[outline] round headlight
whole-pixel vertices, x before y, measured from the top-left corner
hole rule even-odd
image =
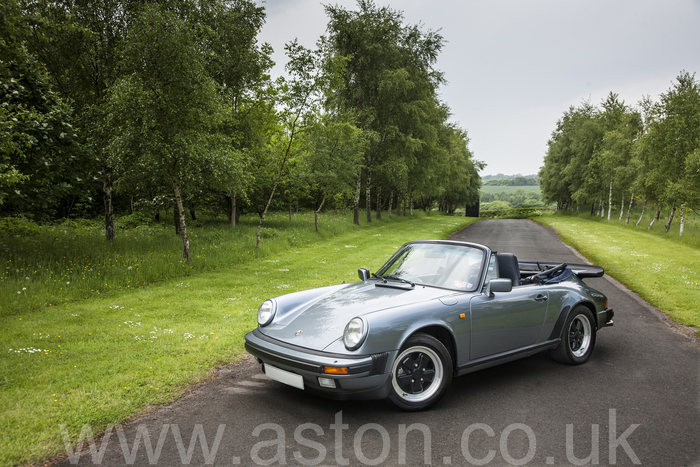
[[[362,344],[367,333],[367,326],[364,320],[359,317],[354,317],[346,326],[343,335],[343,340],[345,347],[349,350],[355,350]]]
[[[271,322],[274,315],[275,308],[274,303],[270,300],[265,300],[260,306],[258,310],[257,318],[259,326],[265,326]]]

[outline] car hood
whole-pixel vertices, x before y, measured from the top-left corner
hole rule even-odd
[[[396,284],[397,287],[377,286],[375,281],[354,283],[296,307],[293,311],[284,309],[284,296],[277,299],[278,305],[277,316],[273,323],[260,330],[269,337],[314,350],[322,350],[338,339],[342,337],[345,326],[352,318],[420,302],[435,300],[441,297],[455,293],[451,291],[417,285],[413,288],[405,284]]]

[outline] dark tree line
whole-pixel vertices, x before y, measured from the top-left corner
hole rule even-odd
[[[319,212],[324,208],[354,208],[356,224],[364,206],[367,222],[380,215],[435,207],[448,212],[478,199],[482,164],[473,157],[466,132],[449,122],[450,110],[436,94],[445,77],[434,67],[444,41],[438,33],[406,24],[400,11],[359,0],[355,11],[327,5],[328,29],[312,51],[292,41],[287,46],[287,79],[270,80],[271,47],[256,40],[265,20],[264,8],[249,0],[176,1],[105,0],[5,0],[0,7],[0,215],[23,215],[40,221],[69,217],[104,217],[106,239],[115,239],[114,216],[142,210],[158,218],[165,208],[173,208],[176,231],[182,236],[185,260],[189,259],[186,217],[195,218],[199,208],[227,213],[233,227],[241,213],[258,212],[261,228],[268,210],[299,206]]]

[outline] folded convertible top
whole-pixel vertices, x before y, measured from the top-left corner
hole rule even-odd
[[[526,277],[546,271],[557,266],[562,263],[552,262],[538,262],[518,261],[521,277]],[[584,264],[575,264],[567,263],[568,268],[572,270],[579,278],[585,278],[602,277],[604,274],[604,267]]]

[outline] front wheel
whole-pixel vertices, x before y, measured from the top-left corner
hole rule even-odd
[[[416,334],[408,339],[392,365],[391,388],[389,399],[399,408],[410,411],[424,410],[438,402],[445,394],[451,382],[453,373],[452,360],[448,351],[440,341],[427,334]]]
[[[550,352],[553,359],[559,362],[574,365],[584,364],[590,357],[594,349],[596,337],[596,331],[595,322],[589,309],[584,306],[579,305],[573,309],[568,318],[562,331],[562,339],[559,345]]]

